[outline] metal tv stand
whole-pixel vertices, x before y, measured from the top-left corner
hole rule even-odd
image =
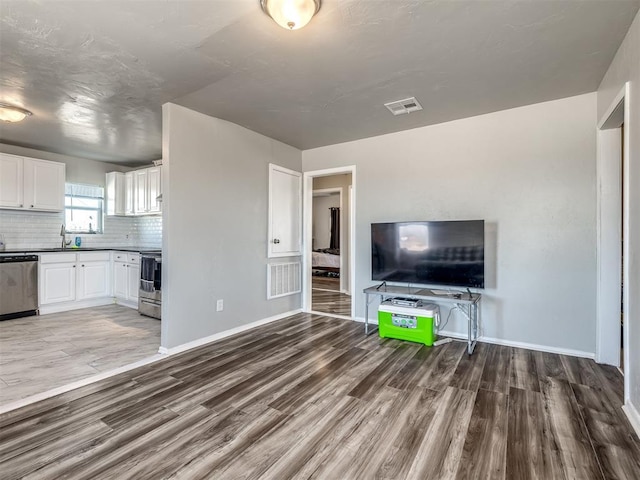
[[[369,287],[363,290],[366,302],[365,309],[365,335],[372,333],[376,330],[369,328],[369,306],[373,299],[380,296],[380,302],[393,297],[405,297],[426,300],[430,300],[436,303],[453,303],[467,317],[468,325],[467,352],[470,356],[473,352],[478,339],[478,326],[479,306],[482,295],[477,293],[473,293],[413,287],[401,286],[388,286],[384,283],[376,286]]]

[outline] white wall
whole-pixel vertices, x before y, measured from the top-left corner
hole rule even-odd
[[[272,316],[301,308],[300,294],[270,300],[266,299],[268,169],[270,163],[301,171],[301,151],[231,123],[204,115],[174,104],[164,104],[163,109],[163,297],[162,347],[170,348]],[[216,299],[224,299],[224,312],[215,312]]]
[[[635,19],[602,81],[597,93],[597,117],[600,121],[606,110],[627,81],[630,81],[630,122],[625,128],[630,140],[628,173],[629,199],[629,228],[627,241],[629,248],[629,277],[625,286],[628,290],[629,302],[628,316],[629,324],[629,348],[630,362],[625,367],[625,374],[629,377],[630,393],[630,400],[637,415],[640,410],[640,12]],[[640,414],[636,420],[640,422]]]
[[[417,220],[484,219],[486,223],[486,282],[481,313],[481,333],[487,337],[590,353],[595,351],[596,231],[595,144],[596,94],[579,96],[362,140],[303,151],[303,170],[308,171],[356,164],[358,171],[356,226],[356,286],[354,298],[357,317],[364,317],[363,288],[372,285],[370,265],[370,226],[372,222]],[[465,324],[458,318],[451,321],[446,330],[466,332]]]
[[[324,249],[329,248],[330,242],[331,223],[330,218],[330,207],[340,207],[340,197],[339,193],[329,195],[313,197],[313,249]]]

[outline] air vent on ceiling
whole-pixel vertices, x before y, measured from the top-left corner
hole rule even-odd
[[[422,110],[422,107],[414,96],[406,99],[387,103],[383,105],[394,115],[406,114],[417,111]]]

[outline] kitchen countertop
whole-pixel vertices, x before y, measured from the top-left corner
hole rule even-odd
[[[56,248],[11,248],[0,251],[0,255],[30,254],[47,253],[72,253],[96,251],[119,251],[144,254],[147,253],[161,253],[161,248],[143,247],[89,247],[73,248],[69,247],[64,249],[58,247]]]

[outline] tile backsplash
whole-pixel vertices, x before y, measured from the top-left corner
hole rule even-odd
[[[31,248],[48,248],[59,247],[61,242],[60,233],[61,226],[64,222],[64,213],[34,212],[29,212],[6,210],[0,210],[0,234],[3,234],[7,249]],[[128,217],[117,217],[105,216],[103,234],[67,234],[67,240],[73,240],[77,236],[81,236],[83,247],[161,247],[162,239],[162,216]]]

